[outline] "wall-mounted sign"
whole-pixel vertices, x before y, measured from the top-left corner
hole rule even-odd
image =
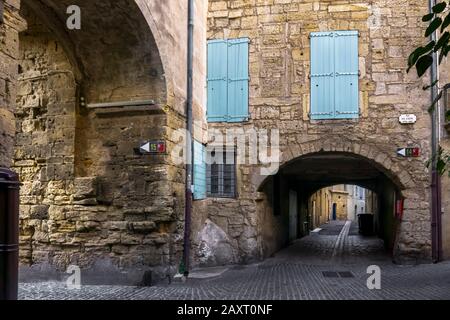
[[[398,155],[404,157],[419,157],[420,155],[420,148],[399,148],[397,152]]]
[[[416,115],[412,114],[404,114],[399,117],[400,124],[413,124],[417,122],[417,118]]]
[[[143,154],[162,154],[166,153],[166,143],[163,141],[150,141],[141,145],[140,149],[140,153]]]

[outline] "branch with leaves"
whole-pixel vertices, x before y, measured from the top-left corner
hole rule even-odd
[[[408,59],[408,73],[414,66],[419,77],[422,77],[431,67],[435,63],[434,58],[438,59],[438,65],[442,63],[443,59],[447,57],[450,51],[450,1],[441,1],[432,8],[432,12],[423,16],[422,21],[428,24],[424,35],[427,39],[436,32],[436,40],[430,40],[426,45],[416,48],[410,55]],[[450,154],[444,152],[441,146],[437,155],[426,164],[429,166],[434,166],[441,175],[448,171],[450,177]],[[429,109],[429,113],[433,112],[436,105],[442,98],[445,92],[442,88],[438,88],[438,94]],[[424,90],[428,90],[438,85],[438,80],[424,88]],[[450,110],[446,110],[445,118],[447,122],[450,122]]]
[[[433,12],[423,16],[422,21],[429,23],[425,33],[426,38],[430,37],[434,32],[439,31],[441,35],[436,41],[432,40],[427,45],[419,47],[410,54],[408,61],[408,71],[415,66],[419,77],[422,77],[432,65],[434,61],[433,56],[433,52],[438,54],[440,64],[445,56],[446,58],[450,50],[450,33],[448,29],[450,25],[450,14],[448,11],[448,5],[446,1],[442,1],[432,8]]]

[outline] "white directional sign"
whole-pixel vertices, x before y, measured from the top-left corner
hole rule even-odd
[[[140,147],[143,151],[148,152],[150,152],[150,144],[149,142]]]
[[[140,146],[139,150],[141,154],[164,154],[166,151],[166,143],[163,141],[149,141],[144,143]]]
[[[405,157],[413,157],[415,158],[420,156],[420,148],[400,148],[397,150],[397,154],[400,156]]]
[[[417,118],[416,115],[412,114],[404,114],[399,117],[399,120],[401,124],[413,124],[417,122]]]

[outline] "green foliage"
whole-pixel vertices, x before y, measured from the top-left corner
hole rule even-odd
[[[435,158],[428,161],[427,162],[427,167],[431,168],[433,162],[435,161],[436,163],[437,172],[442,176],[443,175],[447,172],[450,177],[449,162],[450,164],[450,153],[444,152],[443,148],[441,146],[438,153]]]
[[[433,7],[433,13],[438,14],[438,13],[442,13],[446,8],[447,4],[446,2],[442,2],[437,4]]]
[[[439,16],[432,21],[426,31],[425,36],[426,37],[430,36],[432,34],[442,25],[443,21]]]
[[[415,67],[419,77],[422,77],[434,63],[434,52],[439,57],[438,63],[440,64],[450,51],[450,1],[441,1],[432,8],[432,12],[422,17],[422,21],[428,24],[425,34],[426,39],[439,30],[440,35],[435,37],[437,41],[429,41],[427,45],[419,47],[412,52],[408,59],[408,73],[411,68]],[[427,166],[432,167],[433,165],[442,176],[447,171],[450,177],[450,154],[445,152],[440,146],[438,154],[427,162]],[[429,112],[433,112],[435,106],[443,96],[444,92],[440,89],[438,95],[429,108]],[[446,121],[450,121],[450,109],[445,113]],[[436,81],[429,86],[424,87],[425,91],[437,85]]]
[[[425,33],[425,37],[429,37],[435,32],[439,30],[441,34],[437,42],[431,40],[426,46],[422,46],[413,51],[409,57],[408,62],[408,73],[411,68],[416,67],[417,73],[419,77],[423,76],[431,66],[433,63],[433,53],[438,53],[439,57],[439,62],[440,64],[445,56],[446,58],[450,50],[450,32],[447,31],[450,25],[450,14],[448,1],[441,1],[433,7],[432,12],[422,17],[422,21],[429,23]]]

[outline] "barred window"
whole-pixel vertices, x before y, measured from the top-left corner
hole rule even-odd
[[[235,152],[228,150],[225,151],[219,150],[217,151],[208,152],[207,179],[207,192],[209,197],[226,198],[236,198],[236,177]]]

